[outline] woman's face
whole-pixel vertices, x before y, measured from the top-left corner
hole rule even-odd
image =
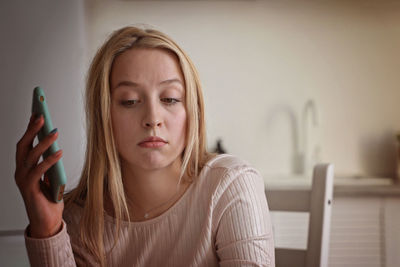
[[[114,61],[110,76],[111,98],[111,111],[113,131],[118,151],[123,165],[128,164],[133,167],[145,170],[154,170],[161,169],[181,160],[181,155],[185,147],[186,127],[187,118],[185,106],[185,88],[183,76],[176,56],[170,52],[161,49],[143,48],[133,48],[122,53]]]

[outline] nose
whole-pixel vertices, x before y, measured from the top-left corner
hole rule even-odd
[[[148,121],[150,122],[146,122],[145,125],[146,128],[150,128],[159,127],[161,126],[161,122],[157,121]]]
[[[144,112],[145,112],[143,119],[142,125],[146,128],[150,128],[161,127],[163,123],[162,122],[161,113],[160,115],[159,109],[157,105],[157,103],[149,103],[146,105],[147,107]]]

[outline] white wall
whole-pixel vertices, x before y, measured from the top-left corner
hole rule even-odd
[[[315,131],[311,126],[310,146],[320,143],[320,160],[335,163],[337,175],[352,175],[361,174],[381,176],[393,176],[395,165],[394,132],[400,130],[400,15],[400,5],[392,1],[330,1],[96,1],[88,5],[89,56],[93,56],[95,50],[114,29],[131,24],[149,24],[173,37],[191,56],[198,68],[203,82],[207,113],[209,145],[213,146],[217,137],[222,137],[227,150],[250,161],[266,175],[283,174],[292,171],[293,139],[293,127],[300,134],[300,116],[306,99],[314,99],[318,108],[319,126]]]
[[[84,37],[84,8],[82,2],[78,0],[68,1],[52,1],[48,0],[32,1],[15,0],[17,1],[1,1],[0,8],[0,17],[1,41],[0,46],[1,68],[0,77],[1,83],[0,96],[1,140],[0,161],[2,177],[0,191],[0,230],[23,229],[27,226],[27,218],[21,197],[14,181],[16,143],[22,137],[30,117],[33,88],[38,85],[42,86],[45,91],[54,126],[59,128],[59,145],[64,151],[63,160],[68,178],[68,188],[80,172],[84,154],[83,109],[81,97],[84,86],[84,64],[86,43]]]
[[[0,230],[23,229],[27,222],[22,200],[13,180],[15,145],[23,133],[29,118],[32,88],[40,84],[46,91],[54,125],[60,129],[59,145],[64,149],[64,163],[67,172],[69,189],[78,179],[84,156],[84,138],[82,96],[89,59],[111,31],[128,24],[146,23],[168,33],[189,53],[199,70],[203,83],[206,102],[209,144],[213,146],[217,137],[222,137],[228,151],[250,161],[266,175],[291,172],[292,130],[289,117],[291,113],[295,119],[295,128],[299,128],[300,113],[306,100],[312,98],[316,101],[320,124],[318,130],[311,133],[312,140],[320,140],[322,160],[334,162],[338,173],[367,173],[375,175],[390,175],[394,164],[391,138],[394,131],[400,130],[399,79],[400,61],[400,5],[386,1],[272,1],[106,1],[87,2],[79,1],[29,1],[17,0],[0,3],[1,33],[1,79],[2,83],[0,112],[2,139],[0,161],[3,176],[0,197]],[[85,46],[86,32],[89,42],[88,51]]]

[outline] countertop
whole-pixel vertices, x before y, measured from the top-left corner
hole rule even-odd
[[[359,196],[387,196],[400,197],[400,184],[394,184],[392,178],[378,177],[346,177],[341,176],[337,177],[334,177],[334,196],[356,197]],[[293,175],[266,175],[264,178],[266,188],[271,189],[283,189],[287,190],[294,189],[306,189],[311,187],[311,176]]]

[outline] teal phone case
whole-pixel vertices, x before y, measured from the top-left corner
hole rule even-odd
[[[36,116],[42,114],[44,118],[44,124],[38,134],[39,142],[50,133],[54,129],[53,127],[44,92],[41,87],[35,87],[33,92],[32,111]],[[51,197],[54,202],[58,202],[62,201],[65,187],[66,183],[66,176],[62,160],[60,159],[57,163],[52,166],[46,173],[48,177],[49,181],[50,189],[50,193]],[[58,151],[59,148],[56,140],[48,149],[43,155],[43,159],[44,159]]]

